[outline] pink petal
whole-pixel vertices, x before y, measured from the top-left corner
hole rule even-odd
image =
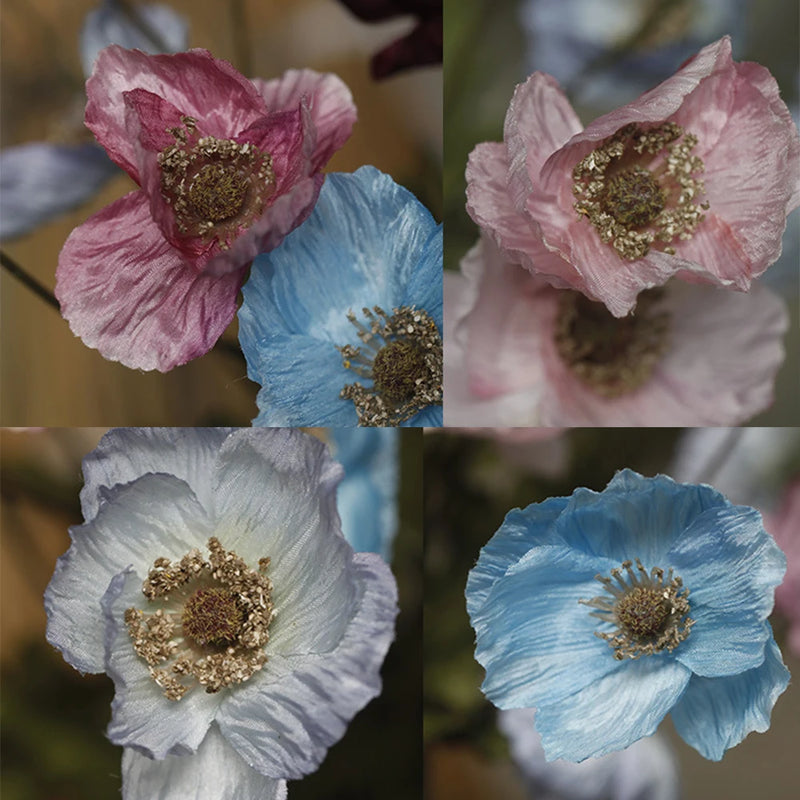
[[[127,50],[117,45],[112,45],[102,50],[95,62],[93,72],[87,83],[86,123],[112,159],[137,180],[136,159],[132,141],[126,126],[123,93],[137,88],[144,89],[167,100],[184,114],[196,118],[209,135],[224,139],[231,137],[250,125],[266,113],[264,102],[254,86],[227,62],[213,58],[208,51],[199,49],[168,55],[149,55],[137,50]]]
[[[256,78],[252,81],[270,111],[294,110],[304,97],[311,112],[311,118],[316,129],[316,145],[311,159],[313,171],[320,170],[350,136],[357,114],[350,90],[336,75],[329,73],[319,73],[309,69],[287,71],[279,78],[267,81]]]
[[[75,334],[105,357],[138,369],[167,371],[209,351],[235,315],[237,293],[244,275],[240,272],[217,277],[199,273],[187,266],[165,240],[152,220],[146,194],[136,190],[109,205],[72,232],[59,255],[56,291],[63,314]]]

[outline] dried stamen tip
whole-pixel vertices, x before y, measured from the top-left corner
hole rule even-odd
[[[633,562],[625,561],[620,568],[609,570],[613,580],[601,575],[595,576],[611,597],[599,596],[589,600],[579,599],[580,603],[594,608],[592,615],[615,626],[615,630],[608,632],[595,631],[595,635],[607,641],[614,651],[614,658],[620,660],[627,658],[634,659],[666,650],[670,652],[688,637],[694,621],[688,617],[689,610],[688,591],[670,569],[665,577],[663,569],[655,567],[648,573],[639,559],[635,560],[637,572],[632,570]]]
[[[410,418],[427,406],[442,403],[442,378],[443,362],[441,337],[434,321],[426,312],[407,307],[396,308],[391,316],[377,306],[373,310],[363,309],[368,327],[358,321],[351,311],[346,317],[356,328],[364,347],[348,345],[339,348],[345,368],[372,382],[372,388],[357,383],[344,386],[339,397],[352,400],[355,405],[360,426],[394,426]]]
[[[561,359],[580,380],[601,396],[611,398],[634,391],[647,383],[661,358],[668,348],[670,316],[668,312],[657,310],[657,304],[663,296],[663,289],[651,289],[640,293],[635,312],[623,318],[615,318],[602,303],[591,301],[580,293],[567,290],[561,291],[553,341]]]
[[[259,559],[258,569],[252,569],[235,553],[223,549],[218,539],[213,537],[208,541],[209,558],[205,561],[198,550],[192,550],[176,563],[162,557],[156,560],[143,585],[143,593],[148,600],[161,606],[149,614],[135,607],[125,610],[125,621],[136,653],[148,663],[151,675],[169,699],[178,700],[190,689],[193,682],[204,686],[207,692],[215,692],[224,687],[247,680],[268,661],[262,647],[269,641],[268,628],[275,614],[271,597],[272,583],[264,574],[269,562],[268,558]]]

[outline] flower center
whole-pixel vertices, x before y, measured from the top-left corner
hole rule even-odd
[[[181,120],[184,126],[168,129],[176,141],[158,154],[162,196],[172,208],[178,232],[188,238],[216,239],[222,249],[227,249],[236,236],[260,216],[277,188],[270,154],[262,152],[249,143],[242,144],[209,136],[198,137],[195,119],[183,116]]]
[[[599,233],[602,242],[611,245],[624,259],[635,260],[644,256],[654,247],[674,255],[673,240],[691,238],[709,206],[699,199],[705,192],[704,182],[697,176],[705,170],[702,160],[691,152],[698,142],[697,137],[671,121],[647,128],[634,124],[626,125],[604,141],[576,165],[573,172],[574,209],[581,215],[586,217]]]
[[[209,558],[205,561],[198,550],[192,550],[175,563],[163,557],[156,560],[141,588],[152,611],[146,612],[133,606],[125,611],[125,621],[136,653],[147,662],[151,676],[169,700],[180,700],[195,684],[204,685],[206,692],[213,693],[227,686],[246,681],[267,662],[263,649],[269,639],[268,628],[276,613],[271,599],[272,583],[264,574],[269,564],[269,558],[261,558],[257,570],[252,569],[234,552],[224,550],[217,538],[213,537],[208,542]]]
[[[623,561],[621,568],[610,569],[610,577],[599,575],[595,576],[611,597],[599,596],[589,600],[582,599],[577,602],[595,608],[591,615],[616,626],[613,631],[595,631],[595,635],[607,641],[614,651],[614,659],[621,660],[628,658],[634,659],[666,650],[670,652],[688,637],[694,621],[688,617],[690,607],[687,599],[689,592],[670,567],[666,577],[662,568],[653,567],[648,575],[640,560],[635,559],[636,573],[630,560]]]
[[[635,313],[623,318],[615,318],[602,303],[591,301],[579,292],[565,291],[560,293],[558,314],[555,327],[554,340],[558,354],[563,361],[578,378],[601,396],[612,398],[637,390],[650,379],[657,364],[667,349],[670,318],[668,311],[658,311],[656,306],[663,296],[663,289],[652,289],[640,293]]]
[[[363,347],[348,345],[337,348],[343,356],[343,367],[372,382],[372,387],[368,388],[359,383],[345,385],[339,397],[352,400],[356,408],[360,426],[394,426],[410,418],[427,406],[442,403],[443,354],[441,337],[435,322],[426,312],[407,307],[396,308],[391,316],[377,306],[373,310],[362,308],[368,327],[357,320],[353,312],[348,312],[347,318],[356,328]]]

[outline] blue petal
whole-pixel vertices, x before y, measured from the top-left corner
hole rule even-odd
[[[790,677],[775,641],[771,638],[767,645],[764,663],[758,667],[735,676],[723,678],[693,677],[684,695],[672,711],[672,716],[676,729],[683,739],[708,759],[719,761],[727,749],[739,743],[752,731],[763,732],[769,728],[771,711],[777,699],[787,687]]]
[[[188,24],[185,18],[164,5],[136,5],[132,13],[139,15],[147,27],[156,33],[161,41],[156,41],[130,18],[130,11],[114,0],[107,0],[100,7],[89,12],[86,16],[81,34],[81,57],[84,73],[87,77],[91,74],[94,62],[100,50],[111,44],[117,44],[129,49],[136,48],[148,53],[177,52],[188,48]]]
[[[724,497],[710,487],[679,484],[663,474],[647,479],[632,470],[624,469],[617,473],[602,493],[583,488],[576,489],[562,517],[556,524],[556,531],[575,547],[585,552],[610,557],[618,566],[625,560],[639,558],[648,569],[654,566],[668,567],[666,556],[668,550],[693,520],[707,508],[731,505]]]
[[[195,754],[182,756],[169,756],[159,761],[140,754],[131,748],[126,748],[122,755],[123,800],[184,800],[201,797],[205,800],[229,800],[234,797],[243,800],[286,800],[287,786],[285,781],[266,778],[248,766],[222,736],[216,725],[212,724],[204,740]]]
[[[356,426],[357,418],[352,402],[339,398],[340,389],[358,379],[355,373],[344,368],[337,346],[360,344],[355,326],[346,319],[350,310],[360,317],[362,308],[379,306],[388,312],[405,304],[430,312],[441,328],[441,235],[430,213],[409,192],[373,167],[363,167],[353,174],[329,174],[314,210],[306,222],[286,238],[282,246],[256,259],[243,292],[243,303],[239,313],[241,346],[248,364],[248,375],[262,386],[258,401],[261,412],[255,424]],[[436,422],[440,415],[434,414],[430,420],[421,418],[419,422]]]
[[[391,546],[397,527],[398,457],[399,434],[397,430],[389,428],[343,428],[330,430],[334,457],[344,466],[345,476],[338,488],[337,501],[344,535],[356,551],[379,553],[387,562],[391,560]]]
[[[536,723],[548,761],[561,758],[577,762],[628,747],[636,741],[653,733],[665,715],[680,698],[690,680],[691,672],[679,663],[664,655],[654,655],[635,660],[626,660],[619,669],[589,684],[571,696],[537,708]]]
[[[16,237],[87,201],[112,177],[119,172],[118,168],[110,161],[102,148],[95,144],[59,145],[38,142],[4,149],[0,154],[0,238],[5,239]]]
[[[599,593],[595,575],[608,569],[608,563],[563,546],[547,545],[534,548],[507,569],[501,580],[497,580],[491,588],[485,601],[471,616],[476,633],[476,658],[487,670],[482,689],[489,699],[500,708],[533,707],[563,699],[604,676],[621,668],[608,643],[594,635],[599,622],[579,600],[592,598]]]
[[[553,522],[559,517],[570,498],[548,498],[542,503],[529,505],[525,510],[515,509],[507,514],[502,525],[481,551],[477,564],[469,573],[466,588],[467,613],[472,617],[481,609],[493,585],[512,565],[518,561],[535,545],[546,544],[562,544],[562,540],[551,540],[550,535]]]
[[[708,677],[734,675],[759,666],[764,660],[764,646],[771,634],[765,621],[773,606],[775,588],[781,581],[786,570],[786,557],[764,529],[760,514],[752,508],[730,506],[710,509],[696,518],[670,550],[666,560],[689,590],[690,615],[695,621],[688,638],[675,652],[675,657],[697,674]]]

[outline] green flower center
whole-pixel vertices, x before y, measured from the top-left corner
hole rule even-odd
[[[240,212],[246,196],[249,181],[235,167],[224,163],[212,163],[203,165],[193,179],[188,191],[188,202],[197,213],[202,217],[216,223],[231,218]]]
[[[383,395],[393,401],[402,402],[413,396],[418,382],[424,379],[427,374],[424,353],[414,344],[403,341],[393,341],[381,348],[375,357],[372,368],[375,385]]]
[[[636,587],[619,600],[616,607],[616,617],[620,624],[634,637],[638,639],[646,639],[654,636],[662,631],[671,613],[671,607],[662,594],[651,588]]]
[[[653,176],[649,171],[640,167],[636,167],[622,171],[609,179],[604,193],[601,198],[601,207],[619,223],[627,228],[639,228],[655,220],[665,206],[665,193]]]

